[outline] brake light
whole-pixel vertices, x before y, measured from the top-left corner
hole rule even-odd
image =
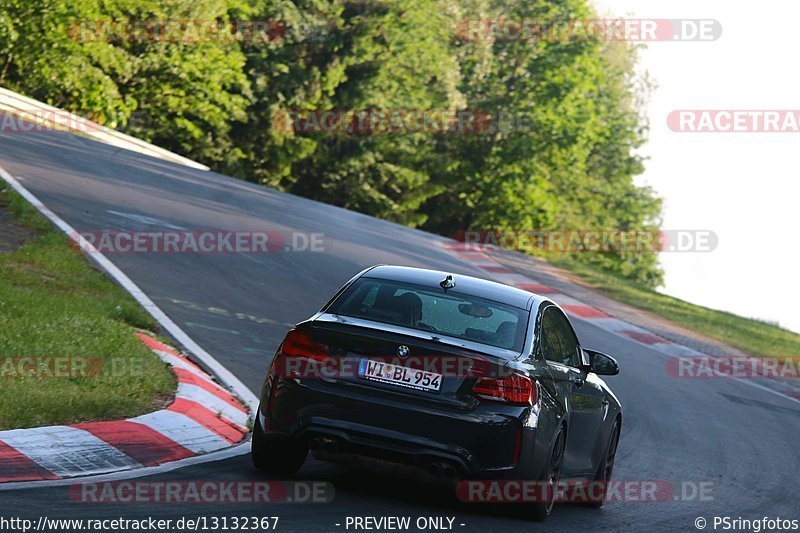
[[[473,393],[485,399],[502,402],[514,405],[535,405],[537,401],[537,388],[528,377],[521,374],[514,374],[502,378],[480,377],[473,387]]]
[[[292,329],[288,333],[283,342],[281,352],[283,356],[309,359],[319,361],[325,361],[329,356],[329,351],[327,347],[316,342],[306,333],[296,329]]]

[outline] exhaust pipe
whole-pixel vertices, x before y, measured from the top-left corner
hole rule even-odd
[[[439,464],[432,462],[427,464],[426,469],[429,474],[435,477],[439,476],[441,470]]]
[[[324,437],[317,437],[312,439],[309,443],[309,450],[316,452],[323,452],[327,454],[333,454],[337,452],[339,448],[339,444],[335,439]]]
[[[445,478],[452,480],[456,478],[456,473],[457,475],[456,469],[452,466],[448,464],[445,464],[442,469],[442,472]]]
[[[332,454],[336,453],[338,447],[336,442],[332,439],[325,438],[327,439],[322,439],[322,449],[325,453]]]

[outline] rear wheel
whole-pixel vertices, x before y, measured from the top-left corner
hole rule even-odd
[[[618,444],[620,428],[618,419],[614,424],[609,442],[604,456],[598,468],[594,481],[594,485],[600,488],[597,490],[591,490],[592,494],[595,496],[592,501],[588,502],[588,506],[598,509],[602,507],[606,497],[608,485],[611,481]]]
[[[274,474],[288,476],[294,475],[303,464],[308,453],[308,448],[293,440],[276,440],[267,438],[259,422],[258,413],[255,418],[251,446],[251,456],[254,466],[260,470]]]
[[[541,481],[543,484],[543,490],[538,492],[542,496],[527,509],[527,514],[530,519],[537,521],[544,521],[551,513],[555,505],[557,497],[558,487],[561,476],[565,444],[565,434],[563,430],[560,430],[556,438],[550,453]]]

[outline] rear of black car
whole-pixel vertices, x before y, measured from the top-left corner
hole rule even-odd
[[[356,279],[316,316],[290,330],[274,358],[264,385],[254,439],[262,442],[277,441],[285,443],[286,449],[311,450],[319,459],[403,467],[443,479],[471,476],[501,477],[514,471],[520,461],[537,461],[521,451],[532,450],[538,411],[538,385],[516,367],[515,361],[526,339],[530,311],[521,292],[501,302],[489,298],[493,294],[466,282],[444,289],[437,273],[420,274],[393,267],[378,267]]]

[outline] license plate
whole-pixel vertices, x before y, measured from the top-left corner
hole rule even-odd
[[[358,375],[363,378],[371,380],[413,389],[429,391],[439,391],[441,387],[442,375],[437,373],[410,368],[390,363],[365,359],[362,359],[359,364]]]

